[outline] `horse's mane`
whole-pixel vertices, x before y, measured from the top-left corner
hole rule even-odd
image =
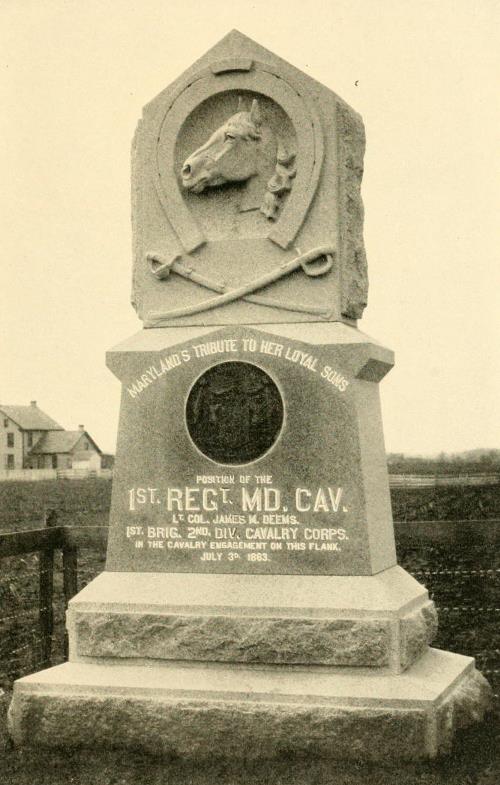
[[[264,197],[263,204],[260,209],[263,214],[270,220],[275,220],[280,207],[283,196],[292,189],[292,181],[296,174],[295,159],[295,154],[287,151],[282,141],[278,140],[277,157],[275,172],[267,184],[267,188]]]
[[[292,181],[296,174],[295,155],[287,150],[282,140],[278,138],[277,141],[275,170],[272,177],[268,180],[260,211],[267,219],[276,220],[284,195],[292,189]],[[240,96],[238,104],[238,112],[228,120],[227,129],[234,125],[238,127],[239,134],[244,129],[245,138],[256,140],[263,140],[268,135],[263,132],[263,119],[256,98],[252,103],[252,108],[248,111],[244,109],[243,100]],[[271,129],[266,129],[271,133]]]

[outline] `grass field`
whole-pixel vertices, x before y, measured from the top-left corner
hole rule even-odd
[[[0,531],[12,531],[33,528],[39,525],[45,510],[57,509],[60,523],[68,525],[107,525],[111,494],[111,480],[103,478],[89,478],[82,480],[68,480],[29,482],[0,482]],[[394,520],[454,520],[500,518],[500,485],[478,487],[396,488],[391,491]]]
[[[107,525],[111,494],[111,480],[103,478],[88,478],[81,480],[55,480],[31,482],[0,482],[0,531],[16,531],[38,527],[43,519],[44,512],[53,509],[57,510],[59,523],[67,525]]]
[[[500,705],[497,699],[495,711],[487,723],[458,735],[452,755],[436,762],[394,767],[376,767],[320,761],[280,761],[272,765],[228,765],[213,763],[201,766],[179,761],[166,762],[123,751],[42,751],[12,750],[3,721],[0,717],[0,785],[62,785],[70,782],[79,785],[138,785],[143,783],[179,785],[289,785],[384,785],[395,782],[399,785],[492,785],[500,780],[496,757],[500,732]],[[481,547],[453,551],[446,546],[418,548],[398,548],[398,561],[428,588],[439,609],[440,627],[435,646],[474,656],[499,694],[500,642],[497,587],[500,564],[495,550]],[[40,651],[37,617],[38,589],[37,555],[7,558],[0,562],[0,684],[6,692],[0,699],[0,710],[7,710],[13,679],[39,669]],[[89,479],[78,481],[0,484],[0,532],[39,527],[45,510],[56,509],[62,524],[107,524],[111,485],[109,480]],[[500,518],[500,486],[462,488],[394,489],[392,499],[395,520],[411,520]],[[63,660],[64,624],[61,571],[56,559],[55,580],[56,594],[53,663]],[[86,549],[79,554],[79,589],[104,568],[104,553]]]

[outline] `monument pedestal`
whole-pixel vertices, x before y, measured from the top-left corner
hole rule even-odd
[[[373,576],[278,576],[103,573],[71,601],[68,617],[70,662],[17,681],[9,721],[15,743],[55,746],[123,746],[165,755],[260,758],[307,753],[331,757],[388,761],[432,757],[449,749],[455,730],[483,716],[490,689],[470,658],[427,647],[435,628],[435,612],[425,590],[398,566]]]
[[[391,366],[392,354],[353,328],[338,323],[314,327],[306,344],[297,325],[148,330],[125,342],[108,354],[108,363],[123,382],[120,431],[114,476],[107,569],[71,600],[67,616],[70,662],[17,681],[10,713],[11,734],[18,744],[112,746],[123,745],[169,755],[255,757],[310,753],[333,757],[378,760],[430,757],[449,749],[455,728],[480,717],[488,703],[489,687],[470,658],[429,649],[438,622],[427,591],[396,563],[377,383]],[[263,401],[269,406],[269,389],[255,376],[246,392],[252,402],[247,412],[227,398],[238,365],[268,373],[286,403],[283,425],[277,424],[275,442],[257,461],[234,467],[207,460],[193,441],[204,438],[203,450],[233,449],[233,437]],[[190,396],[199,379],[223,366],[224,373],[195,400],[204,423],[216,415],[226,441],[186,425]],[[264,434],[276,425],[260,421]]]

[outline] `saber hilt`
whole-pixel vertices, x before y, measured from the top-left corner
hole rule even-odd
[[[159,280],[167,279],[170,275],[173,272],[204,287],[221,294],[226,292],[227,288],[225,283],[208,278],[198,273],[192,268],[187,266],[180,261],[181,255],[176,255],[168,259],[156,253],[148,253],[146,257],[153,275]]]

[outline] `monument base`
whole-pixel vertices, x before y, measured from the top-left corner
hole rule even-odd
[[[430,758],[449,749],[456,728],[481,718],[489,702],[490,689],[471,658],[428,648],[436,627],[435,612],[426,590],[398,565],[372,576],[313,576],[103,572],[71,601],[67,619],[70,643],[70,662],[16,681],[10,713],[10,731],[15,743],[51,746],[124,746],[159,754],[196,757],[269,758],[291,753],[371,760]]]
[[[437,630],[436,612],[426,589],[400,567],[395,566],[371,576],[326,576],[103,572],[71,601],[68,613],[70,660],[100,657],[164,660],[217,661],[259,664],[292,664],[350,666],[384,668],[398,674],[425,653]]]
[[[220,757],[260,759],[286,755],[305,755],[384,761],[433,757],[449,749],[456,729],[482,717],[490,690],[471,658],[431,649],[403,674],[331,667],[265,666],[211,663],[174,663],[120,664],[107,660],[96,663],[70,662],[17,681],[9,718],[12,737],[16,743],[48,746],[129,747],[159,755],[204,758]]]

